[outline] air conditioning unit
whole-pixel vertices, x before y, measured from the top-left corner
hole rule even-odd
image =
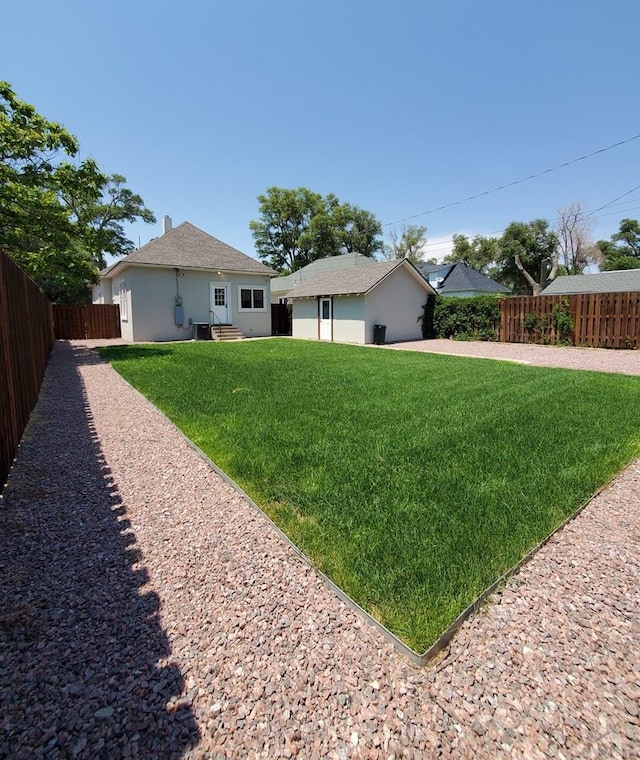
[[[211,328],[209,323],[194,323],[194,340],[212,340],[211,332]]]

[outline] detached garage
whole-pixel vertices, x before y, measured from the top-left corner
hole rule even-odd
[[[321,273],[301,283],[286,295],[293,303],[292,326],[293,337],[351,343],[369,344],[374,342],[375,325],[386,325],[386,342],[422,339],[420,320],[427,297],[437,292],[406,258],[366,266]]]

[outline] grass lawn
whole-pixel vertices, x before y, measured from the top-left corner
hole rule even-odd
[[[130,382],[171,418],[210,458],[235,479],[308,556],[347,593],[418,652],[424,651],[472,600],[640,452],[640,378],[533,367],[500,362],[279,339],[222,344],[212,342],[103,348],[99,352]]]

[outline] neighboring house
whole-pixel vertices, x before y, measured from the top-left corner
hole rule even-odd
[[[508,287],[501,284],[469,267],[463,262],[458,262],[454,264],[431,264],[419,263],[415,266],[437,291],[442,296],[467,297],[489,295],[508,294],[510,291]]]
[[[287,297],[293,301],[293,337],[364,344],[374,343],[374,325],[381,324],[386,325],[386,342],[422,339],[420,320],[428,296],[435,294],[435,290],[407,259],[363,265],[319,273],[300,283],[288,293]]]
[[[320,273],[376,263],[375,259],[356,253],[348,253],[341,255],[319,259],[289,275],[276,277],[271,282],[271,303],[287,303],[287,294],[294,288]]]
[[[541,295],[564,295],[594,293],[627,292],[640,292],[640,269],[634,270],[617,270],[591,274],[559,276],[544,289]]]
[[[119,303],[122,335],[125,340],[147,342],[191,339],[197,335],[195,325],[199,325],[204,334],[210,334],[210,326],[234,325],[246,338],[271,335],[270,280],[276,273],[270,268],[186,222],[171,230],[171,220],[165,216],[165,233],[104,270],[99,283],[93,290],[93,303]]]

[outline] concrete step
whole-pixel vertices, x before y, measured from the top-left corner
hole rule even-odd
[[[216,325],[211,328],[212,339],[216,341],[222,341],[241,340],[245,338],[244,334],[236,326],[230,325]]]

